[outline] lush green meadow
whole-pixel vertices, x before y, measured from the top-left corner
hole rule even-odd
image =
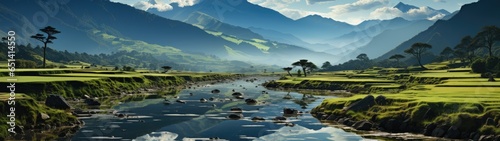
[[[314,112],[324,113],[327,115],[343,115],[356,120],[374,120],[378,122],[394,119],[402,118],[402,121],[409,119],[417,127],[423,129],[428,124],[433,123],[440,125],[448,125],[455,126],[464,131],[477,131],[483,134],[499,134],[500,131],[498,127],[500,118],[500,82],[489,82],[487,78],[481,78],[480,74],[470,72],[470,68],[462,68],[446,69],[446,63],[435,63],[426,66],[430,70],[413,70],[403,71],[397,68],[376,68],[360,71],[355,70],[331,72],[324,72],[314,73],[306,77],[283,77],[275,82],[268,83],[269,86],[281,87],[315,89],[314,88],[335,90],[339,88],[356,93],[349,97],[325,99],[321,106],[315,108]],[[376,97],[382,95],[386,98],[387,103],[371,105],[368,109],[353,111],[344,111],[353,104],[367,97],[369,95]],[[487,118],[491,118],[494,123],[485,124]]]

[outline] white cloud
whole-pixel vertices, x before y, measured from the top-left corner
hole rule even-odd
[[[166,2],[163,0],[151,0],[147,1],[140,1],[134,4],[133,7],[143,10],[147,10],[151,8],[157,9],[159,11],[166,11],[171,10],[174,8],[169,4],[174,3],[178,3],[179,7],[190,6],[191,6],[199,2],[199,0],[170,0],[167,2]]]
[[[317,13],[318,12],[313,12],[305,10],[300,10],[296,9],[288,8],[291,4],[299,2],[301,2],[301,0],[249,0],[249,2],[257,4],[261,6],[271,8],[274,10],[275,10],[289,18],[294,19],[298,19],[306,16],[309,15]]]
[[[396,8],[390,7],[381,7],[370,13],[370,18],[375,19],[391,19],[396,17],[400,17],[404,18],[408,20],[421,20],[425,19],[430,20],[437,20],[442,18],[447,15],[445,15],[445,14],[425,6],[426,7],[420,7],[416,9],[411,9],[405,13]]]
[[[446,0],[434,0],[434,2],[437,2],[446,3]]]
[[[390,7],[381,7],[383,8],[379,8],[370,13],[370,17],[374,19],[391,19],[397,17],[399,17],[403,15],[403,12],[396,8]]]
[[[147,10],[151,8],[155,8],[159,10],[157,11],[167,11],[173,9],[171,8],[173,7],[166,3],[161,0],[151,0],[147,1],[140,1],[132,6],[142,10]]]
[[[362,10],[367,10],[375,7],[384,5],[388,4],[389,1],[387,0],[358,0],[357,2],[339,5],[331,6],[330,9],[332,10],[331,13],[336,14],[341,14],[359,11]]]
[[[440,13],[432,17],[426,19],[433,21],[435,21],[441,19],[447,15]]]
[[[273,9],[279,11],[280,9],[288,7],[289,5],[293,3],[299,2],[302,0],[260,0],[260,2],[256,2],[260,5],[264,7],[272,8]]]
[[[285,8],[278,11],[279,12],[284,15],[290,18],[295,20],[305,17],[309,15],[316,14],[320,14],[320,13],[309,11],[293,9]]]
[[[336,1],[334,0],[306,0],[306,4],[311,5],[317,3],[327,2],[332,1]]]
[[[198,3],[200,0],[170,0],[170,3],[178,3],[179,5],[179,7],[190,6],[192,6]]]

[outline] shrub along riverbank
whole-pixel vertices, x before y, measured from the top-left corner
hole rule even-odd
[[[429,136],[457,139],[491,140],[500,138],[500,82],[488,82],[488,78],[481,78],[481,74],[469,73],[470,69],[460,69],[413,71],[402,73],[395,71],[391,73],[385,69],[379,68],[361,71],[346,71],[321,73],[305,78],[296,78],[286,77],[276,81],[266,83],[265,86],[272,87],[341,90],[356,93],[351,97],[325,99],[322,104],[311,111],[314,116],[321,120],[332,121],[352,127],[359,130],[379,130],[389,132],[408,132],[422,134]]]
[[[135,100],[137,95],[149,93],[156,93],[160,95],[170,93],[177,88],[183,88],[196,82],[209,81],[221,81],[227,79],[234,79],[244,76],[241,74],[217,73],[146,73],[92,70],[71,69],[26,69],[18,71],[17,75],[15,108],[16,120],[16,129],[19,134],[16,136],[10,136],[7,129],[12,127],[6,124],[0,124],[0,140],[13,139],[21,139],[25,140],[36,139],[36,140],[43,139],[51,140],[60,137],[64,137],[77,131],[82,124],[72,113],[71,109],[63,110],[50,108],[44,104],[45,99],[52,94],[60,95],[65,98],[72,101],[80,101],[89,97],[99,99],[101,103],[111,103],[105,97],[122,97],[123,100],[131,100],[126,96],[133,97]],[[1,113],[9,113],[11,107],[8,103],[9,93],[9,89],[0,89],[0,107]],[[8,86],[9,83],[6,76],[0,78],[0,85]],[[5,123],[9,120],[6,116],[1,116],[0,122]],[[56,127],[69,127],[67,128],[54,128]],[[46,133],[41,133],[40,131],[46,131]]]

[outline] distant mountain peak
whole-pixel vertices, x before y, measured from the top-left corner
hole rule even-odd
[[[418,7],[416,6],[411,5],[403,3],[404,2],[400,2],[395,6],[393,7],[396,8],[405,13],[409,11],[411,9],[418,9]]]

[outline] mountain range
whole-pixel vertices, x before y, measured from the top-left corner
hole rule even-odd
[[[433,46],[430,51],[437,56],[444,48],[449,47],[455,47],[463,37],[468,36],[474,37],[484,26],[493,25],[500,26],[500,9],[496,8],[500,5],[500,1],[496,0],[480,0],[480,1],[462,6],[460,10],[450,18],[438,21],[426,30],[423,31],[418,34],[410,39],[400,44],[393,49],[386,53],[377,59],[386,59],[395,54],[404,54],[403,51],[408,48],[414,43],[419,42],[427,43]]]
[[[331,60],[331,62],[341,62],[347,59],[353,59],[352,54],[362,52],[369,48],[381,48],[379,49],[371,49],[376,52],[369,57],[378,57],[392,48],[415,35],[420,31],[424,30],[430,26],[435,22],[426,19],[412,20],[404,19],[407,17],[397,17],[393,19],[385,20],[367,20],[357,25],[353,25],[316,15],[311,15],[295,20],[290,19],[276,11],[257,5],[251,3],[247,1],[242,1],[238,3],[233,3],[229,1],[203,0],[191,6],[180,6],[176,3],[171,3],[173,9],[164,11],[153,8],[147,9],[147,11],[161,16],[167,18],[181,21],[185,21],[194,13],[200,13],[213,18],[221,22],[248,29],[266,39],[298,46],[320,52],[325,52],[336,56],[334,58],[345,58],[338,60]],[[451,15],[447,10],[438,10],[428,7],[417,7],[400,2],[393,7],[405,13],[411,10],[415,10],[421,8],[428,8],[430,17],[438,14]],[[374,41],[377,42],[387,42],[389,45],[382,47],[373,44],[369,44],[375,37],[384,32],[383,37],[377,37],[377,39],[384,39],[384,41]],[[385,32],[388,30],[393,30],[398,32]],[[400,32],[407,33],[403,37]]]
[[[297,20],[294,20],[287,17],[276,11],[257,5],[251,3],[246,0],[236,2],[230,1],[208,0],[203,0],[192,6],[185,6],[181,7],[176,3],[172,3],[172,10],[165,11],[161,11],[157,9],[148,9],[147,11],[170,19],[179,20],[186,19],[191,13],[200,12],[215,18],[222,22],[246,28],[252,27],[254,28],[271,29],[283,33],[288,33],[300,38],[305,41],[312,43],[344,34],[349,32],[352,30],[353,26],[349,24],[331,19],[315,15],[308,16]]]
[[[218,62],[226,59],[271,65],[276,64],[290,64],[294,61],[302,59],[302,55],[313,56],[307,59],[320,63],[332,55],[320,52],[316,52],[296,46],[264,40],[260,35],[250,32],[250,30],[228,25],[206,17],[200,24],[194,25],[179,21],[165,18],[132,7],[124,4],[112,2],[108,0],[82,0],[56,3],[26,0],[5,1],[0,4],[0,15],[3,19],[0,28],[4,33],[9,30],[26,32],[18,32],[18,43],[23,44],[31,43],[37,45],[42,44],[28,37],[37,33],[38,29],[51,25],[62,32],[56,35],[58,39],[48,46],[57,50],[85,52],[94,54],[121,51],[137,51],[151,53],[162,60],[174,60],[178,63],[195,64],[207,64],[207,61]],[[42,22],[32,20],[35,15],[46,19]],[[203,16],[190,13],[187,17],[191,16],[191,22],[194,18]],[[274,56],[287,56],[278,59]],[[199,28],[202,24],[207,28]]]
[[[431,9],[431,13],[447,15],[436,22],[427,19],[413,20],[404,16],[386,20],[367,20],[357,25],[353,25],[316,15],[311,15],[295,20],[290,19],[276,11],[253,4],[245,0],[238,3],[230,1],[202,0],[192,6],[181,6],[176,3],[171,3],[172,9],[165,11],[152,8],[145,11],[128,5],[102,0],[61,1],[56,3],[40,1],[17,0],[0,3],[0,35],[4,37],[7,31],[12,30],[17,32],[18,43],[41,45],[38,41],[28,38],[37,33],[39,29],[49,25],[55,27],[62,32],[56,35],[57,39],[49,47],[58,50],[76,51],[94,54],[124,51],[137,51],[151,54],[160,60],[166,60],[180,64],[203,65],[220,65],[232,63],[219,63],[231,60],[246,61],[245,65],[257,64],[278,65],[287,65],[297,60],[305,58],[319,64],[325,61],[329,61],[335,64],[352,59],[360,53],[366,53],[371,58],[385,59],[396,53],[400,54],[414,42],[425,42],[433,45],[432,52],[436,54],[447,46],[453,47],[464,36],[473,35],[479,31],[482,26],[493,24],[498,25],[499,21],[498,12],[495,8],[498,2],[491,0],[481,0],[476,3],[464,5],[461,10],[451,13],[445,10],[438,10],[428,7],[418,7],[402,3],[393,6],[401,11],[406,12],[421,8]],[[482,10],[489,10],[493,14],[485,14]]]

